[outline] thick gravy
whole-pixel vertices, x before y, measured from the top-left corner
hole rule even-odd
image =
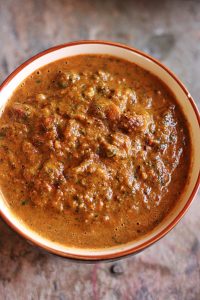
[[[188,179],[190,163],[190,138],[187,124],[183,114],[173,95],[164,83],[147,71],[132,63],[114,57],[103,55],[83,55],[63,59],[50,64],[33,73],[15,90],[0,119],[0,186],[12,210],[31,228],[49,239],[66,245],[78,247],[107,247],[129,242],[150,231],[162,221],[180,198]]]

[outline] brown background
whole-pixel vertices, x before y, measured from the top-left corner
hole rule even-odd
[[[125,1],[98,0],[92,1],[30,0],[0,0],[0,82],[23,61],[40,51],[57,44],[80,39],[105,39],[125,43],[146,51],[158,58],[173,70],[185,83],[199,105],[200,84],[200,1]],[[199,196],[197,196],[188,213],[173,231],[159,242],[137,256],[122,260],[118,264],[118,275],[110,272],[111,263],[103,263],[96,265],[77,264],[48,254],[28,244],[8,228],[4,223],[0,220],[0,300],[36,300],[101,299],[110,300],[114,299],[136,300],[200,300],[200,209]]]

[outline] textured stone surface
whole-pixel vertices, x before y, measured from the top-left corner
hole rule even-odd
[[[199,82],[200,74],[200,1],[114,1],[110,0],[104,1],[96,0],[90,1],[32,0],[0,0],[0,83],[4,80],[9,73],[22,62],[34,54],[53,45],[79,39],[104,39],[127,43],[150,53],[161,60],[179,76],[187,86],[199,105],[200,86]],[[116,300],[120,299],[129,300],[200,300],[200,209],[199,196],[197,196],[188,213],[173,231],[159,242],[137,256],[122,260],[119,267],[115,268],[120,274],[110,272],[112,263],[103,263],[96,265],[77,264],[48,254],[28,244],[8,228],[4,223],[0,220],[0,300],[48,300],[95,299]]]

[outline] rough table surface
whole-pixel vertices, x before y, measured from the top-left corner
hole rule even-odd
[[[0,0],[0,82],[21,63],[34,54],[53,45],[79,39],[103,39],[121,42],[131,45],[146,51],[158,58],[173,70],[185,83],[193,96],[199,104],[200,86],[199,82],[200,74],[200,1],[143,1],[102,1],[98,0],[92,1],[30,0]],[[115,266],[111,263],[102,263],[94,265],[79,264],[59,258],[44,252],[30,245],[0,221],[0,300],[38,300],[98,299],[113,300],[117,299],[134,300],[200,300],[200,200],[199,194],[186,215],[176,228],[159,242],[135,257],[128,258],[121,261]],[[114,273],[110,272],[111,266]]]

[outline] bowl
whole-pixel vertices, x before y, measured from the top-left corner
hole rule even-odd
[[[192,144],[192,162],[189,177],[189,181],[186,187],[183,195],[180,200],[166,218],[152,231],[143,236],[139,239],[126,244],[104,249],[84,249],[64,246],[46,239],[30,229],[19,219],[12,212],[6,202],[2,194],[0,196],[0,216],[6,221],[8,225],[27,240],[32,243],[54,254],[64,257],[87,262],[118,259],[126,256],[140,252],[157,241],[169,232],[180,220],[188,209],[196,194],[200,181],[200,157],[199,153],[200,137],[200,116],[197,108],[190,94],[178,78],[166,67],[157,60],[138,50],[125,45],[111,42],[101,41],[78,41],[70,43],[56,46],[42,52],[29,59],[15,70],[4,82],[0,87],[0,102],[1,112],[9,98],[13,92],[22,81],[33,72],[39,68],[47,64],[62,58],[82,54],[109,54],[133,62],[157,76],[169,87],[176,97],[188,121]]]

